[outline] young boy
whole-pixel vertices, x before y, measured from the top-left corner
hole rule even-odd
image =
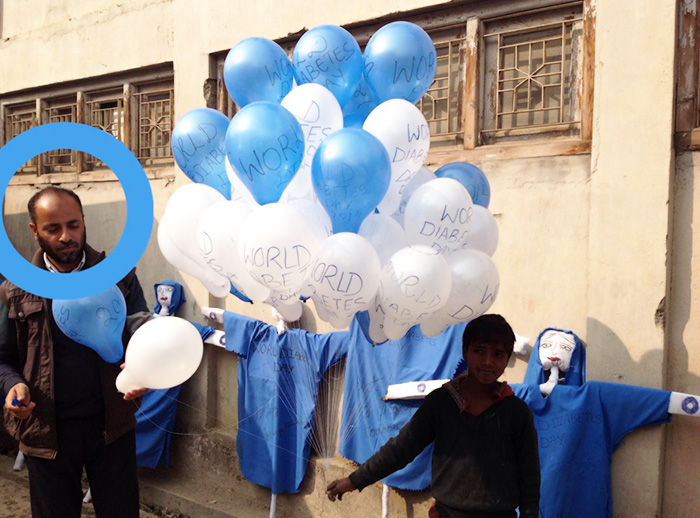
[[[512,352],[515,339],[511,326],[499,315],[484,315],[468,323],[463,336],[463,354],[469,370],[428,395],[411,420],[375,454],[348,477],[334,481],[327,486],[327,497],[333,501],[349,491],[361,490],[407,465],[429,444],[434,441],[432,461],[432,492],[436,502],[430,510],[430,518],[515,518],[518,507],[522,518],[538,518],[540,478],[537,438],[531,412],[524,402],[516,397],[506,383],[497,381],[504,371]]]

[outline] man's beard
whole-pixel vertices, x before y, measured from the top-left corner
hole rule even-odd
[[[69,265],[76,262],[81,258],[84,251],[86,239],[86,232],[84,229],[80,242],[72,241],[65,244],[59,244],[56,248],[52,248],[45,240],[38,236],[37,235],[37,240],[41,248],[54,263],[61,264],[67,264]],[[73,246],[77,247],[66,251],[62,249],[65,247],[71,247]]]

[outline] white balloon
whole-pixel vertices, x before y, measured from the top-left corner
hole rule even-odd
[[[280,296],[275,293],[271,293],[269,298],[265,302],[277,310],[282,317],[287,322],[295,322],[301,318],[303,311],[303,307],[301,301],[297,298],[289,298],[284,296]]]
[[[449,255],[447,259],[452,276],[452,290],[446,304],[421,323],[421,330],[425,336],[436,336],[451,325],[472,320],[485,313],[491,306],[495,300],[499,289],[499,275],[495,264],[487,254],[479,250],[461,250]]]
[[[304,159],[298,171],[285,190],[287,194],[297,198],[306,196],[312,190],[311,171],[311,165],[316,151],[325,138],[335,131],[343,127],[343,116],[341,108],[335,97],[327,88],[315,83],[306,83],[291,90],[284,98],[280,104],[294,115],[301,126],[304,136]]]
[[[318,315],[338,328],[347,327],[355,313],[369,308],[377,292],[381,268],[380,262],[373,247],[365,238],[351,232],[342,232],[328,237],[320,247],[311,270],[309,282],[314,288],[314,300],[316,307],[323,306],[325,310]]]
[[[406,235],[400,224],[391,217],[380,213],[372,213],[363,222],[358,231],[358,234],[366,239],[374,248],[382,265],[397,251],[409,245]]]
[[[369,327],[368,331],[370,340],[375,344],[380,344],[385,342],[389,339],[384,331],[384,323],[386,316],[386,312],[385,312],[378,295],[374,299],[373,303],[368,310],[369,322]]]
[[[255,209],[245,219],[238,239],[238,252],[246,268],[255,280],[279,294],[289,298],[296,298],[310,272],[310,267],[316,255],[318,244],[316,236],[310,224],[297,209],[282,203],[270,203]]]
[[[320,203],[309,198],[300,198],[298,199],[291,199],[286,203],[298,210],[306,219],[313,229],[319,244],[323,242],[326,238],[332,234],[332,223],[330,218],[325,210]]]
[[[403,99],[391,99],[378,105],[368,116],[363,125],[363,129],[372,134],[380,140],[386,149],[391,162],[391,180],[385,197],[378,205],[378,211],[390,215],[397,210],[400,204],[403,190],[416,172],[420,169],[427,157],[430,144],[430,130],[425,118],[421,111],[413,104]]]
[[[411,326],[426,319],[446,303],[451,289],[451,274],[446,259],[435,250],[419,244],[397,251],[383,267],[378,297],[386,316],[384,322],[384,332],[389,339],[395,340],[404,335]]]
[[[398,209],[392,216],[397,221],[403,226],[406,204],[412,195],[421,185],[437,178],[431,170],[424,166],[417,171],[407,185],[402,194],[401,202]]]
[[[231,165],[227,155],[226,157],[225,162],[225,170],[231,186],[231,201],[246,201],[258,205],[258,203],[245,185],[240,179]]]
[[[227,278],[236,289],[254,302],[263,302],[270,296],[270,289],[262,285],[253,279],[248,272],[238,254],[237,242],[243,220],[254,210],[254,205],[241,201],[234,202],[226,200],[215,204],[204,210],[200,218],[198,229],[198,243],[202,257],[211,270]]]
[[[197,235],[199,220],[204,210],[213,205],[227,199],[213,188],[206,185],[193,183],[182,186],[171,195],[167,203],[160,226],[165,226],[168,236],[177,249],[199,265],[205,271],[209,270],[202,257],[199,249]]]
[[[165,218],[162,218],[157,233],[157,239],[159,247],[166,261],[179,270],[198,279],[205,287],[209,293],[216,297],[223,297],[227,296],[230,290],[229,283],[225,278],[221,277],[210,280],[209,272],[203,268],[200,264],[195,262],[176,248],[170,239],[164,223]]]
[[[496,250],[499,239],[499,231],[497,223],[490,211],[486,207],[474,204],[473,209],[472,224],[464,242],[461,248],[468,249],[474,249],[482,251],[491,257]]]
[[[459,181],[449,178],[437,178],[422,185],[415,191],[407,203],[404,218],[404,226],[408,240],[413,244],[422,244],[431,247],[442,254],[448,254],[461,248],[466,238],[471,225],[473,210],[473,205],[470,194]]]
[[[191,323],[178,317],[171,316],[150,320],[137,329],[130,339],[126,352],[124,369],[117,378],[116,383],[117,388],[122,394],[139,388],[160,389],[173,387],[181,384],[190,378],[198,368],[203,354],[203,344],[200,334]]]

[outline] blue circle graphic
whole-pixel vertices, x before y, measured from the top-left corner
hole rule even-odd
[[[693,415],[697,412],[700,407],[700,405],[695,397],[689,396],[682,401],[682,409],[686,414]]]
[[[127,209],[126,221],[123,234],[113,251],[97,265],[86,270],[65,275],[50,273],[31,264],[18,253],[8,238],[4,224],[0,218],[0,270],[6,278],[24,290],[42,297],[53,299],[71,299],[88,297],[105,290],[126,276],[143,254],[149,241],[153,224],[153,198],[149,182],[141,165],[131,151],[121,142],[110,134],[95,127],[76,123],[52,123],[34,127],[18,135],[0,149],[0,199],[4,198],[5,193],[11,179],[17,170],[32,157],[56,149],[71,149],[91,154],[109,166],[120,182],[125,194]]]

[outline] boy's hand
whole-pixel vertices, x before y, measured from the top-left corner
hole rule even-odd
[[[32,402],[29,387],[23,383],[18,383],[10,389],[6,397],[4,406],[11,414],[20,419],[25,419],[30,416],[36,404]]]
[[[356,490],[356,488],[353,484],[348,477],[336,480],[330,483],[327,487],[326,493],[330,501],[335,501],[337,496],[338,501],[342,500],[342,496],[344,493]]]

